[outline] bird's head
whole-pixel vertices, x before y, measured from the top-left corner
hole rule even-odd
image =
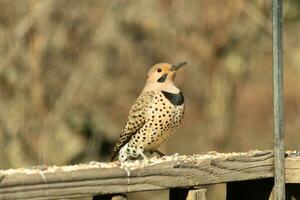
[[[151,67],[148,73],[147,78],[147,82],[158,83],[172,83],[174,82],[177,70],[181,68],[183,66],[187,64],[187,62],[181,62],[173,65],[166,63],[159,63]]]

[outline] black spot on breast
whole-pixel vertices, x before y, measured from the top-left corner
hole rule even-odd
[[[166,98],[174,105],[182,105],[184,102],[184,97],[182,93],[180,91],[178,94],[170,93],[165,91],[161,91]]]

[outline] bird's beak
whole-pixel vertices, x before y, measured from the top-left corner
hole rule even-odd
[[[182,67],[183,66],[187,64],[187,62],[181,62],[176,64],[175,64],[170,67],[170,71],[175,71]]]

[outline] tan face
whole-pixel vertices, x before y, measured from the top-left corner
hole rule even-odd
[[[183,63],[180,63],[173,65],[166,63],[160,63],[153,66],[149,71],[147,77],[147,81],[152,82],[164,83],[169,81],[174,82],[176,74],[176,72],[178,69],[186,64],[186,62],[181,62]]]
[[[170,80],[174,81],[176,71],[170,71],[171,64],[165,63],[161,63],[154,65],[149,71],[147,77],[147,81],[159,82],[163,83],[162,82],[170,81]]]

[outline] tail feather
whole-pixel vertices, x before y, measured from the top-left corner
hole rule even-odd
[[[117,146],[113,149],[112,155],[110,160],[111,162],[114,161],[114,160],[116,157],[120,149],[121,148],[116,148]]]
[[[125,130],[123,130],[119,140],[118,141],[113,150],[111,158],[111,161],[113,161],[119,152],[122,147],[127,143],[128,143],[131,138],[132,134],[131,132],[125,132]]]
[[[114,160],[122,147],[125,145],[126,141],[125,141],[121,138],[117,143],[114,148],[112,153],[111,160],[111,161],[115,161]]]

